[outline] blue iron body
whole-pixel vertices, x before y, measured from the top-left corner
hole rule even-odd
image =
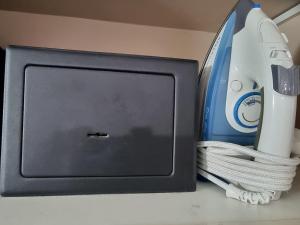
[[[244,145],[251,145],[255,142],[256,132],[248,133],[244,133],[237,130],[232,127],[227,120],[225,111],[226,103],[226,97],[228,85],[229,71],[231,59],[231,51],[233,43],[233,37],[238,33],[241,28],[242,24],[244,24],[248,13],[251,9],[260,6],[251,1],[245,0],[247,1],[240,1],[226,20],[226,22],[222,27],[224,32],[219,32],[217,39],[220,38],[220,42],[211,68],[205,96],[202,115],[203,119],[202,126],[202,133],[201,140],[207,141],[211,140],[229,142]],[[239,122],[237,115],[238,107],[235,107],[234,112],[235,118],[238,123],[242,126],[245,126]],[[259,92],[254,91],[249,95],[260,95]],[[245,95],[240,98],[240,102],[248,96]],[[255,85],[252,89],[256,89]],[[208,54],[211,54],[212,49]]]

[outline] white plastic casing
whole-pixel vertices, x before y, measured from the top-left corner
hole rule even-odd
[[[271,20],[258,8],[254,8],[249,13],[247,17],[245,27],[233,36],[233,40],[229,78],[226,105],[226,117],[233,128],[246,133],[256,131],[258,128],[246,128],[241,126],[234,117],[234,111],[239,100],[243,96],[248,93],[260,91],[263,87],[263,119],[260,132],[260,137],[257,148],[260,151],[279,156],[286,157],[290,156],[295,121],[297,97],[284,95],[277,92],[273,89],[273,78],[271,65],[280,65],[286,68],[292,67],[293,63],[290,52],[287,45],[287,38],[280,33],[275,23]],[[260,111],[259,107],[255,106],[250,114],[252,119],[258,117]],[[243,85],[238,91],[231,87],[233,81],[238,81]],[[252,88],[257,84],[257,89]]]

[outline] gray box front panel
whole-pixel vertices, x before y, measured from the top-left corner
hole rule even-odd
[[[57,177],[80,176],[119,176],[168,175],[172,173],[173,165],[173,127],[174,95],[174,77],[165,75],[95,70],[34,66],[27,66],[25,72],[22,161],[22,175],[28,177]],[[105,138],[92,135],[98,133],[105,134]]]
[[[195,191],[196,185],[196,141],[198,137],[197,105],[198,81],[198,65],[197,61],[164,58],[102,53],[96,53],[22,47],[9,47],[6,52],[3,123],[1,159],[1,194],[5,196],[112,193]]]

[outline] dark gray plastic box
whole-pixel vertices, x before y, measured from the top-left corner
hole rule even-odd
[[[196,61],[153,57],[71,51],[20,47],[9,47],[6,51],[6,56],[1,166],[1,193],[6,196],[23,195],[38,195],[112,193],[195,191],[196,173],[197,106],[196,101],[198,78],[198,65]]]

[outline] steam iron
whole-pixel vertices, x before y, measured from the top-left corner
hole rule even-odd
[[[299,160],[298,158],[290,158],[295,121],[297,96],[300,92],[299,67],[293,65],[292,57],[288,48],[286,35],[280,33],[275,23],[263,13],[259,4],[255,3],[250,0],[240,0],[229,14],[217,35],[201,70],[200,84],[201,128],[201,141],[198,145],[198,173],[224,188],[228,197],[232,197],[253,204],[264,204],[279,198],[281,191],[286,191],[290,188]],[[254,150],[247,147],[249,145],[253,146]],[[289,182],[281,181],[279,177]],[[271,173],[266,174],[264,170]]]

